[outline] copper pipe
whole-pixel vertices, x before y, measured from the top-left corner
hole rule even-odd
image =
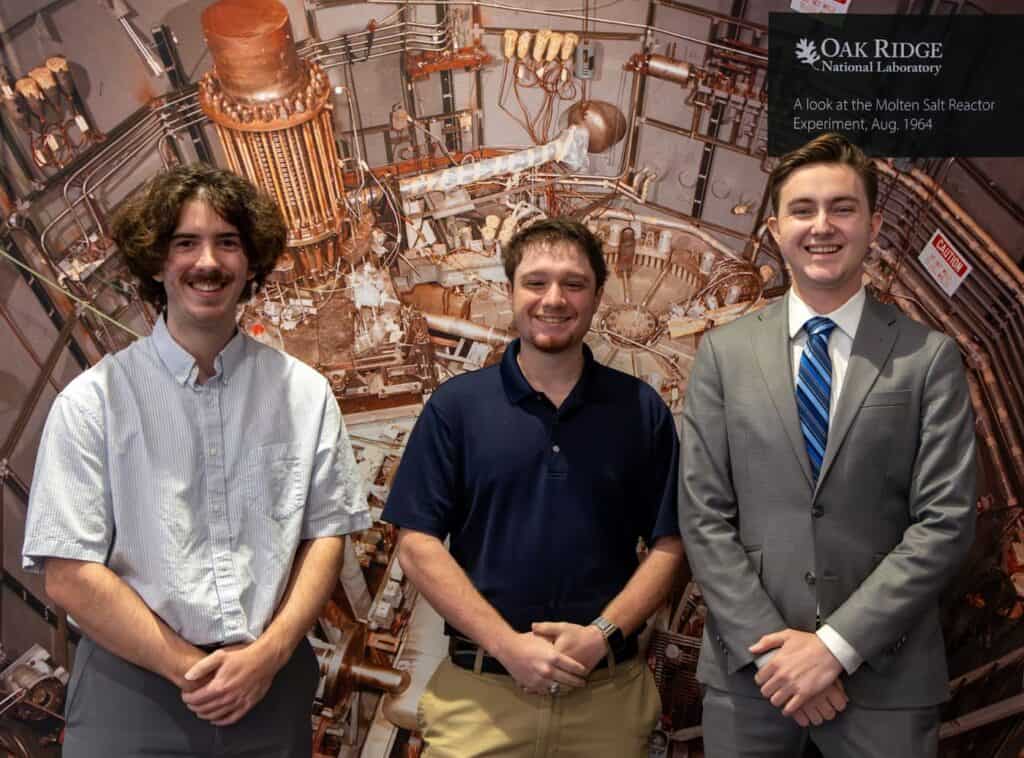
[[[993,425],[992,418],[977,380],[972,372],[967,372],[968,389],[975,412],[978,429],[977,432],[987,449],[1003,500],[1008,505],[1014,508],[1018,503],[1018,499],[1010,482],[1006,464],[1003,458],[1002,448]]]
[[[950,681],[949,685],[951,692],[955,692],[962,687],[984,679],[996,671],[1003,670],[1024,660],[1024,647],[1019,647],[1011,652],[997,659],[972,670]]]
[[[107,351],[105,347],[91,330],[85,328],[84,324],[79,322],[76,316],[76,304],[62,290],[50,289],[50,297],[64,319],[75,322],[73,337],[91,365],[97,363]],[[38,271],[50,274],[55,281],[60,279],[61,273],[46,254],[36,233],[35,227],[29,219],[19,216],[9,218],[10,230],[21,234],[30,242],[29,249],[22,249],[28,265]]]
[[[909,175],[898,171],[883,161],[875,161],[875,166],[879,171],[901,183],[927,203],[937,200],[941,202],[931,206],[938,216],[966,242],[968,246],[1003,285],[1016,294],[1017,299],[1024,303],[1024,274],[1002,249],[957,205],[927,175],[915,170]]]
[[[957,291],[956,300],[951,299],[951,305],[964,307],[972,315],[971,321],[976,331],[985,331],[995,339],[999,336],[992,325],[991,321],[999,321],[1013,329],[1017,328],[1016,314],[1020,312],[1020,304],[1006,306],[999,312],[994,312],[992,307],[998,307],[1005,300],[1012,300],[1009,293],[996,282],[986,277],[986,270],[973,261],[974,269],[971,276],[964,280]],[[900,246],[905,252],[906,264],[924,270],[914,253],[925,245],[931,238],[931,232],[921,225],[918,219],[903,215],[894,223],[888,212],[895,196],[889,196],[885,207],[888,226],[898,229],[907,229],[905,244]],[[1019,345],[1024,343],[1019,334],[1014,333],[1009,343],[1012,350],[1018,351]],[[951,233],[947,233],[955,244],[963,248],[963,241]],[[1009,365],[1024,365],[1024,358],[1008,361]],[[970,253],[963,253],[965,258],[971,259]],[[976,289],[985,291],[980,294]]]
[[[1020,224],[1024,224],[1024,209],[985,175],[981,168],[976,165],[970,158],[955,158],[956,163],[1003,208]]]
[[[744,19],[694,6],[690,4],[676,0],[654,0],[657,4],[687,12],[696,15],[724,22],[728,24],[745,27],[760,32],[768,33],[768,26],[757,23]]]
[[[932,232],[921,229],[922,214],[927,214],[928,220],[933,221],[935,227],[943,226],[948,234],[958,240],[963,240],[961,230],[951,227],[940,218],[934,220],[933,203],[926,202],[926,198],[914,193],[909,185],[891,180],[882,209],[888,217],[892,203],[898,204],[905,212],[898,218],[899,224],[891,224],[905,237],[913,233],[927,233],[926,242]],[[986,291],[986,301],[997,301],[1008,295],[1012,295],[1012,289],[1008,289],[1005,282],[1001,281],[984,265],[977,265],[978,259],[968,243],[964,242],[961,246],[962,253],[970,259],[975,270],[965,284],[973,280],[978,281]]]
[[[316,130],[316,121],[305,124],[302,133],[302,137],[304,148],[304,153],[311,164],[316,164],[318,155],[313,143]],[[327,208],[331,207],[325,195],[324,181],[325,177],[321,175],[321,171],[310,171],[309,178],[315,192],[319,207],[323,208]]]
[[[940,740],[961,734],[981,726],[1024,713],[1024,693],[1005,699],[999,702],[976,710],[965,715],[944,723],[940,726],[939,735]]]
[[[912,268],[905,266],[895,267],[896,259],[892,253],[883,252],[883,258],[894,270],[896,276],[905,282],[919,301],[928,308],[932,316],[942,324],[946,333],[955,338],[968,355],[971,362],[979,371],[987,388],[998,418],[1000,430],[1006,435],[1010,456],[1013,461],[1018,481],[1024,484],[1024,451],[1015,418],[1008,409],[992,366],[992,360],[989,355],[978,348],[955,317],[948,312],[924,284],[919,274]]]
[[[987,286],[981,273],[984,269],[976,266],[971,276],[964,280],[957,291],[957,298],[950,300],[950,305],[963,315],[964,311],[971,316],[968,320],[976,333],[989,335],[987,341],[990,345],[991,355],[1002,362],[1007,383],[1014,394],[1016,408],[1024,415],[1024,389],[1021,385],[1021,378],[1014,370],[1014,366],[1024,366],[1024,336],[1020,334],[1021,305],[1007,296],[1011,294],[1000,288],[998,292]],[[918,223],[909,233],[912,239],[921,237],[922,227]],[[909,263],[916,268],[923,269],[916,256],[908,255]],[[923,239],[918,239],[913,249],[919,249],[930,239],[931,233]],[[1010,300],[1012,305],[996,310],[1004,300]],[[958,244],[963,241],[953,236],[953,243]],[[975,292],[975,288],[985,290],[984,294]]]
[[[995,363],[1003,382],[1009,389],[1008,399],[1013,407],[1013,415],[1018,418],[1024,417],[1024,391],[1014,366],[1024,365],[1021,359],[1022,341],[1018,323],[1012,311],[1020,312],[1020,303],[1012,298],[1015,288],[996,292],[984,286],[984,273],[987,267],[974,265],[977,275],[966,279],[961,286],[962,296],[956,301],[950,300],[950,306],[961,312],[960,304],[972,317],[972,329],[985,343],[988,354]],[[1013,304],[1009,313],[995,314],[991,313],[991,304],[1000,302],[1006,296]],[[1010,332],[1009,339],[996,332],[990,323],[997,319],[1004,325],[1009,325]],[[953,241],[962,247],[966,246],[971,250],[970,240],[959,237],[957,232],[964,230],[961,226],[952,232]],[[914,255],[908,255],[909,263],[889,261],[895,265],[908,265],[916,269],[923,269]],[[988,297],[977,298],[977,302],[972,302],[972,293],[975,285],[981,285]],[[909,236],[921,227],[919,223],[900,224],[900,229],[910,229]],[[921,279],[933,290],[937,289],[934,284],[922,275]],[[1012,358],[1006,356],[1004,352],[1006,346],[1014,354]],[[967,258],[971,257],[969,253],[964,253]]]
[[[936,196],[952,215],[961,220],[982,243],[989,250],[993,253],[1003,267],[1012,274],[1016,280],[1018,287],[1024,289],[1024,272],[1002,247],[983,229],[972,218],[948,193],[929,176],[915,168],[910,171],[912,176],[922,183],[929,191],[933,191]]]
[[[43,390],[50,379],[58,361],[71,337],[72,331],[78,320],[77,313],[73,312],[65,320],[36,379],[31,388],[25,401],[0,450],[0,461],[9,460],[29,420],[34,412]]]
[[[1014,506],[1018,503],[1015,490],[1011,484],[1006,462],[1003,459],[1001,440],[995,429],[991,415],[973,371],[969,370],[966,372],[973,408],[981,429],[979,435],[987,450],[1005,501],[1009,505]],[[920,323],[928,324],[935,321],[921,309],[913,292],[901,281],[896,278],[894,273],[887,274],[883,272],[878,262],[868,260],[864,264],[864,268],[880,290],[893,296],[898,307]],[[961,350],[965,350],[963,342],[958,339]]]
[[[29,355],[38,368],[43,368],[43,362],[36,353],[16,322],[12,319],[6,306],[0,302],[0,314],[3,318],[22,347]],[[54,380],[51,373],[49,377],[49,382],[54,390],[59,393],[61,389]]]
[[[410,672],[363,663],[353,663],[342,667],[342,675],[349,675],[359,686],[366,686],[395,695],[399,694],[407,689],[411,680]]]

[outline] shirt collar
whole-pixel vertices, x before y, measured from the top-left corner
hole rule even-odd
[[[521,339],[516,339],[507,346],[500,367],[501,377],[506,394],[510,402],[516,405],[528,397],[538,395],[537,391],[529,384],[522,372],[517,360],[521,347]],[[593,384],[592,379],[595,363],[592,352],[587,345],[583,344],[584,365],[582,373],[576,385],[570,393],[570,397],[585,397],[588,390]]]
[[[161,316],[154,326],[151,337],[157,353],[159,357],[169,372],[178,383],[184,385],[194,385],[198,374],[198,366],[194,357],[174,340],[165,323],[165,317]],[[245,337],[239,329],[232,338],[216,357],[214,363],[215,376],[219,376],[226,385],[241,362],[245,351]]]
[[[832,320],[852,341],[855,337],[863,311],[866,299],[866,291],[862,285],[857,292],[840,307],[829,313],[819,314],[798,297],[794,289],[790,288],[788,295],[788,327],[790,340],[794,338],[802,329],[807,320],[816,316],[823,316]]]

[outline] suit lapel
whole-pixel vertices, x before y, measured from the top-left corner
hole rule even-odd
[[[818,480],[818,491],[828,472],[863,403],[891,352],[898,333],[894,318],[885,307],[868,295],[854,341],[840,397],[830,426],[826,450]]]
[[[775,408],[809,487],[812,487],[812,475],[797,412],[791,364],[788,328],[788,294],[772,305],[759,312],[758,317],[762,327],[751,332],[752,348]]]

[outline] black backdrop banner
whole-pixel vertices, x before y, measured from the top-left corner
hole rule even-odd
[[[1024,15],[973,16],[835,15],[770,13],[768,91],[769,97],[768,154],[780,155],[824,132],[841,132],[872,155],[908,157],[1019,156],[1024,148],[1020,119],[1024,114],[1024,88],[1019,85],[1020,70],[1024,69]]]

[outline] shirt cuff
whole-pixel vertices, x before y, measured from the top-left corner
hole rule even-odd
[[[863,664],[863,659],[857,651],[837,632],[830,625],[824,625],[815,632],[822,642],[842,665],[847,674],[851,675]]]
[[[776,648],[758,656],[753,660],[758,670],[762,669],[779,650]]]

